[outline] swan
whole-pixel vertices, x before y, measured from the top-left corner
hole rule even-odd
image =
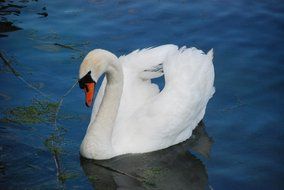
[[[79,73],[79,87],[85,91],[85,102],[88,107],[92,107],[92,102],[95,91],[95,85],[100,77],[104,76],[103,81],[98,91],[92,112],[90,122],[80,148],[80,154],[84,157],[98,160],[109,159],[116,156],[129,153],[142,153],[160,150],[187,140],[191,135],[193,130],[204,117],[206,106],[209,100],[215,92],[214,81],[213,50],[211,49],[207,54],[202,51],[195,48],[191,48],[183,47],[179,48],[175,45],[169,44],[151,48],[136,50],[127,55],[123,55],[119,57],[108,51],[101,49],[95,49],[89,52],[83,60],[80,66]],[[162,76],[163,74],[165,79],[165,87],[160,91],[157,85],[151,82],[151,79]]]

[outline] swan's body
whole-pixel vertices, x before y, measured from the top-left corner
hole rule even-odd
[[[99,49],[91,51],[85,58],[80,68],[79,78],[82,78],[90,72],[91,78],[96,82],[101,75],[105,72],[106,76],[97,95],[92,114],[91,120],[80,150],[82,156],[92,159],[107,159],[119,155],[127,153],[143,153],[162,149],[181,142],[189,138],[193,130],[204,116],[207,103],[214,93],[214,70],[212,62],[213,56],[212,50],[205,54],[202,51],[195,48],[179,48],[173,45],[165,45],[150,49],[136,50],[128,55],[117,58],[112,53]],[[160,92],[156,84],[151,83],[151,78],[162,76],[164,74],[165,80],[165,88]]]

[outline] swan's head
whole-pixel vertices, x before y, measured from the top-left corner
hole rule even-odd
[[[105,73],[109,65],[110,64],[116,61],[117,57],[115,55],[108,51],[100,49],[97,49],[90,51],[84,59],[80,66],[79,73],[79,82],[80,88],[84,90],[85,92],[85,98],[86,104],[89,108],[92,104],[92,102],[95,90],[95,86],[100,76],[104,73]]]

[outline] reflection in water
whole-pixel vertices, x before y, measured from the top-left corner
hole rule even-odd
[[[9,36],[5,33],[12,32],[19,30],[21,30],[23,29],[17,26],[16,26],[14,22],[17,21],[10,15],[14,15],[19,16],[21,13],[23,8],[27,7],[28,3],[32,2],[30,1],[32,0],[1,0],[0,7],[0,37],[5,37]],[[40,9],[36,8],[35,10],[31,9],[30,10],[35,12],[42,17],[47,17],[48,15],[47,10],[46,12],[46,7],[42,7],[42,9]]]
[[[131,154],[119,156],[109,160],[101,161],[90,160],[81,157],[81,165],[86,175],[94,188],[99,190],[104,189],[206,189],[208,180],[206,169],[202,162],[187,150],[193,150],[205,156],[209,156],[210,149],[213,142],[207,134],[203,123],[202,121],[193,132],[192,138],[184,142],[166,149],[154,152],[143,154]],[[112,172],[111,168],[114,169]]]
[[[1,2],[0,9],[0,37],[6,37],[7,35],[1,33],[11,32],[19,30],[21,30],[21,28],[17,26],[15,26],[13,22],[9,21],[6,17],[10,15],[15,15],[19,16],[20,12],[21,14],[21,9],[25,6],[18,5],[19,2],[13,3],[14,2],[4,0],[4,1]]]
[[[21,28],[14,25],[13,24],[13,23],[8,21],[4,22],[1,22],[0,20],[0,32],[0,36],[5,37],[5,36],[6,35],[2,34],[1,33],[11,32],[19,30],[21,30]]]

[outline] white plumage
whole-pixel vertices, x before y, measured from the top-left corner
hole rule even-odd
[[[158,47],[139,50],[134,51],[127,55],[117,58],[112,54],[104,50],[93,50],[86,57],[81,65],[79,75],[80,78],[84,77],[88,71],[91,71],[92,79],[97,80],[102,73],[106,73],[106,77],[103,82],[96,98],[90,123],[85,137],[81,146],[81,154],[85,157],[93,159],[107,159],[119,155],[127,153],[142,153],[162,149],[181,142],[189,138],[193,130],[204,116],[207,103],[214,93],[214,69],[212,61],[213,57],[213,51],[211,50],[206,54],[202,51],[195,48],[189,48],[183,47],[179,49],[174,45],[164,45]],[[156,84],[151,83],[151,78],[162,76],[164,73],[165,83],[164,89],[160,92]]]

